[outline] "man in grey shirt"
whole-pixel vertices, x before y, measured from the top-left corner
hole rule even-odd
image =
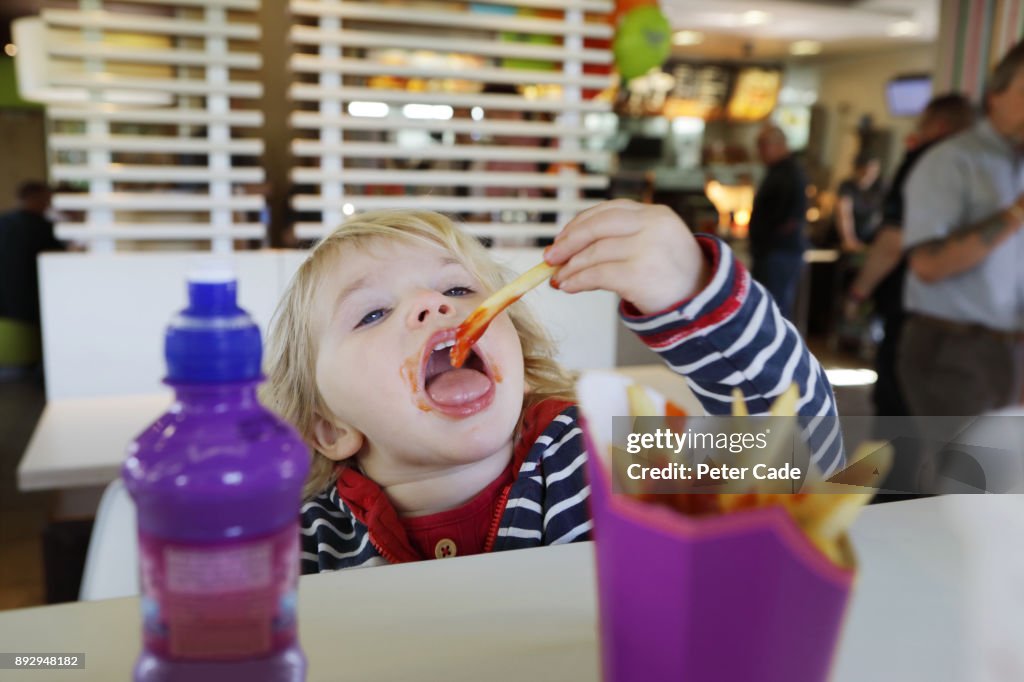
[[[985,118],[973,128],[933,147],[918,163],[906,186],[905,248],[909,248],[909,268],[904,301],[910,316],[899,349],[899,374],[911,411],[917,416],[971,416],[1019,402],[1021,392],[1024,320],[1024,161],[1024,42],[1014,47],[996,67],[985,95]]]

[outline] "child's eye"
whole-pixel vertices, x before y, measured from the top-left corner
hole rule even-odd
[[[363,317],[355,327],[358,328],[372,324],[382,319],[388,313],[388,309],[376,309],[363,316]]]
[[[474,290],[468,287],[460,286],[456,286],[450,288],[444,292],[444,296],[458,297],[471,295],[471,294],[475,293]]]

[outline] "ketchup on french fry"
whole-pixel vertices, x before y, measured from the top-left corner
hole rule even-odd
[[[542,262],[491,295],[460,324],[456,331],[456,340],[450,351],[450,362],[453,367],[458,368],[464,364],[472,347],[484,333],[492,320],[506,308],[518,300],[527,292],[552,276],[560,268]]]

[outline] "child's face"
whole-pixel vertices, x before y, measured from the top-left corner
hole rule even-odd
[[[524,394],[524,370],[521,342],[506,312],[495,319],[477,345],[463,369],[453,371],[447,359],[457,326],[487,297],[480,282],[443,248],[377,239],[364,248],[349,248],[338,256],[314,295],[313,332],[317,348],[315,375],[317,386],[332,415],[321,415],[337,428],[338,447],[320,447],[330,458],[343,459],[357,452],[364,473],[382,486],[406,482],[448,468],[477,461],[511,447],[512,434],[521,411]],[[330,441],[320,426],[317,441]]]

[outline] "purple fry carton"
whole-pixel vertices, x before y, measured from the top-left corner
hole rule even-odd
[[[828,678],[855,571],[838,566],[819,551],[781,508],[766,508],[700,518],[686,517],[665,506],[648,504],[611,491],[610,473],[605,464],[610,457],[612,416],[629,415],[624,376],[606,373],[587,373],[577,385],[587,447],[596,556],[602,662],[604,682],[824,682]],[[665,399],[647,390],[659,409],[664,409]]]

